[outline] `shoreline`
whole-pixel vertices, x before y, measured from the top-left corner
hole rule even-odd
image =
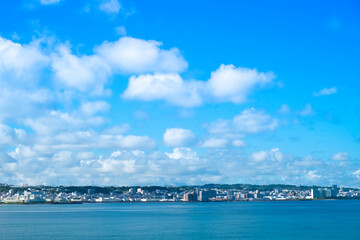
[[[360,200],[360,198],[329,198],[327,199],[303,199],[281,200],[247,200],[225,201],[147,201],[125,201],[103,202],[48,202],[26,203],[10,203],[0,202],[0,205],[66,205],[93,204],[109,204],[113,203],[132,204],[141,203],[139,204],[150,203],[230,203],[251,202],[286,202],[319,201],[335,201],[340,200],[338,201],[355,200]]]

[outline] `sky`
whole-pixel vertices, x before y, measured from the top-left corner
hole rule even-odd
[[[317,185],[338,185],[360,187],[360,2],[355,0],[335,1],[217,1],[73,0],[3,0],[0,9],[0,183],[39,185],[98,185],[102,186],[147,185],[190,185],[210,183],[229,183]]]

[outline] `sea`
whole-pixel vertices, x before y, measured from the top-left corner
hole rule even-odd
[[[97,239],[227,239],[327,239],[360,239],[360,200],[316,200],[312,201],[233,202],[176,202],[168,203],[164,202],[154,203],[112,203],[45,205],[0,205],[0,239],[34,239],[38,240],[47,239]]]

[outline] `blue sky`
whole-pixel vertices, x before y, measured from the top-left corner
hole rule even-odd
[[[171,1],[65,0],[6,0],[1,3],[0,16],[0,109],[0,182],[15,184],[33,184],[120,185],[230,183],[252,183],[263,184],[276,183],[360,186],[360,106],[358,93],[360,89],[360,5],[358,1],[318,1]]]

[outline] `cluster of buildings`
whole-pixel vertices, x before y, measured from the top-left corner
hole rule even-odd
[[[89,187],[86,192],[69,191],[68,189],[62,189],[54,187],[33,188],[29,187],[21,191],[16,191],[14,187],[7,191],[0,191],[0,203],[98,203],[121,202],[175,202],[182,201],[189,202],[230,201],[258,201],[281,200],[302,200],[336,198],[360,198],[360,190],[349,189],[346,191],[341,187],[334,186],[326,188],[314,188],[306,190],[282,189],[276,189],[268,191],[237,189],[223,189],[213,188],[209,189],[199,187],[167,188],[162,187],[158,189],[154,188],[150,189],[138,188],[129,187],[122,191],[116,190],[106,193],[96,192],[96,189]]]

